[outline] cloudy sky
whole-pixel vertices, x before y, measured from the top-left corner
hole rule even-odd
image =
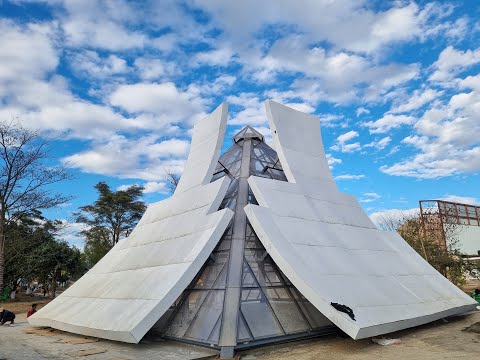
[[[326,153],[340,189],[356,196],[369,214],[392,209],[411,209],[417,207],[419,199],[443,198],[476,203],[480,197],[480,2],[472,0],[458,1],[353,1],[341,0],[253,1],[187,0],[183,1],[63,0],[0,0],[0,120],[5,121],[15,118],[56,138],[53,149],[58,161],[71,164],[76,180],[56,187],[62,192],[77,196],[70,204],[49,213],[51,217],[68,218],[69,212],[95,199],[94,184],[104,180],[115,189],[134,183],[145,185],[147,203],[167,197],[164,183],[165,169],[180,173],[189,148],[190,128],[224,100],[231,106],[227,138],[247,124],[268,132],[263,100],[271,99],[320,117]]]

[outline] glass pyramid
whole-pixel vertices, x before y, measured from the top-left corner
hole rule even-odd
[[[235,348],[255,346],[257,344],[311,336],[332,330],[331,322],[302,296],[275,264],[264,248],[245,216],[242,204],[238,204],[241,184],[249,175],[253,175],[283,181],[287,181],[275,151],[264,142],[264,137],[248,125],[234,136],[234,143],[220,158],[212,182],[226,175],[232,180],[220,208],[229,208],[236,212],[234,219],[201,271],[168,312],[160,321],[163,328],[162,335],[169,338],[217,347],[222,347],[222,330],[225,326],[223,319],[229,315],[227,308],[233,306],[227,302],[228,277],[235,274],[229,274],[232,268],[229,264],[234,256],[239,260],[239,267],[241,287],[234,307],[236,323],[236,331]],[[235,250],[232,244],[237,216],[243,216],[245,229],[241,232],[243,248]],[[258,203],[248,187],[247,198],[243,203]],[[246,160],[249,164],[248,176],[240,176]],[[249,160],[245,155],[247,144],[250,150]]]

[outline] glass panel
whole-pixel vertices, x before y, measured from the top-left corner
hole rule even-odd
[[[260,290],[256,289],[257,290],[242,290],[242,295],[241,310],[244,316],[248,326],[255,339],[283,335],[284,333],[276,320],[274,315],[271,309],[268,305],[265,297]]]
[[[229,239],[223,239],[218,246],[217,250],[220,251],[225,250],[229,250],[231,247],[231,240]]]
[[[175,316],[173,321],[167,329],[166,331],[166,335],[169,336],[181,338],[184,336],[192,320],[207,296],[209,291],[198,290],[200,291],[191,291],[185,300],[180,306],[179,310]]]
[[[211,255],[216,264],[223,264],[227,262],[229,255],[229,253],[225,251],[216,251],[211,254]]]
[[[209,338],[208,337],[208,342],[212,344],[218,344],[221,325],[222,315],[220,315]]]
[[[256,283],[254,275],[253,275],[248,266],[246,262],[244,261],[243,271],[242,282],[242,287],[258,287],[257,283]]]
[[[257,281],[261,287],[274,286],[283,286],[282,280],[280,274],[273,265],[273,261],[266,253],[264,249],[260,250],[255,250],[248,248],[245,251],[245,257]]]
[[[237,339],[240,342],[247,342],[251,340],[252,340],[252,338],[249,332],[245,323],[244,317],[241,311],[240,312]]]
[[[263,249],[263,245],[261,243],[257,238],[253,238],[252,240],[248,239],[245,243],[245,248],[252,249]]]
[[[307,318],[310,324],[313,329],[317,329],[326,326],[332,325],[332,323],[303,296],[298,290],[292,288],[291,290],[296,300],[302,311]]]
[[[226,281],[228,269],[228,267],[225,263],[221,272],[217,278],[213,286],[214,289],[225,289],[226,285]]]
[[[207,341],[211,334],[223,309],[224,291],[215,291],[211,290],[201,307],[194,320],[186,332],[185,337],[194,340]]]
[[[238,160],[234,162],[227,167],[229,171],[232,176],[237,177],[239,176],[239,172],[241,163],[241,160]]]
[[[277,170],[278,169],[273,169],[269,168],[268,171],[272,178],[277,180],[286,181],[287,181],[287,179],[283,171]]]
[[[223,171],[219,171],[219,172],[213,175],[211,183],[212,182],[213,182],[218,179],[224,176],[225,176],[225,172]]]
[[[270,288],[265,291],[268,298],[269,302],[281,324],[287,334],[295,333],[305,331],[309,331],[310,327],[306,319],[302,315],[293,299],[286,288]]]
[[[476,212],[474,207],[468,206],[470,207],[467,207],[469,217],[477,218],[476,217]]]
[[[209,261],[209,266],[205,267],[200,277],[198,277],[194,286],[195,289],[211,289],[224,267],[224,264],[217,264],[210,260]]]

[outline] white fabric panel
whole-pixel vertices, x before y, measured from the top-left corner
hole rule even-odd
[[[331,177],[320,136],[317,119],[268,100],[267,111],[276,149],[289,183],[251,176],[248,181],[259,205],[246,205],[245,210],[249,220],[264,246],[275,262],[290,280],[314,306],[350,336],[355,339],[374,336],[422,324],[450,315],[475,309],[478,304],[441,275],[420,256],[397,234],[378,230],[354,198],[338,191]],[[356,320],[330,306],[331,301],[346,305],[353,310]]]
[[[226,127],[227,107],[223,103],[212,115],[202,120],[195,126],[189,159],[177,190],[172,197],[149,206],[137,226],[127,239],[122,240],[86,274],[62,294],[28,319],[31,325],[48,326],[76,333],[126,342],[138,342],[169,308],[193,279],[210,255],[232,219],[234,213],[229,209],[217,210],[227,191],[230,181],[227,176],[209,184],[218,159]]]

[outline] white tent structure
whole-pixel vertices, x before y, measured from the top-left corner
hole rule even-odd
[[[318,118],[267,100],[266,107],[275,151],[266,144],[262,135],[248,126],[235,135],[233,145],[220,157],[227,120],[227,105],[223,104],[194,127],[190,153],[179,185],[171,198],[151,205],[131,235],[119,243],[93,268],[60,296],[29,318],[31,325],[49,326],[72,332],[127,342],[138,342],[155,325],[166,337],[221,348],[223,357],[233,356],[235,349],[272,342],[318,335],[339,328],[355,339],[379,335],[430,322],[447,316],[474,310],[478,304],[436,271],[397,234],[378,230],[352,196],[339,192],[331,175],[323,148]]]

